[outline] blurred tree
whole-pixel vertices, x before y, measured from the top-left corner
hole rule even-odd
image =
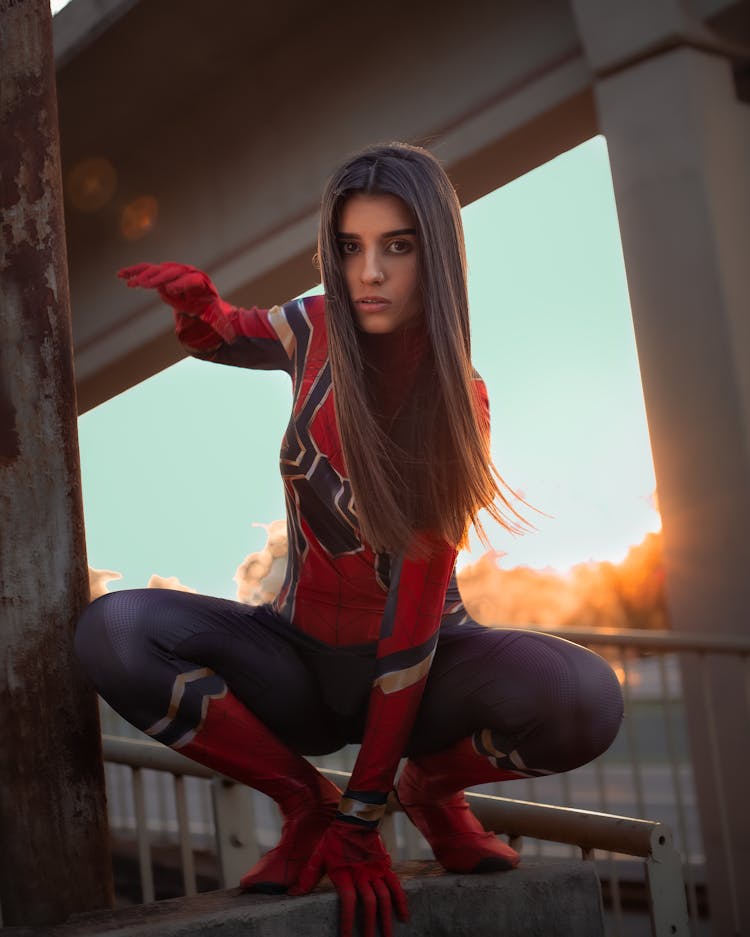
[[[486,625],[529,625],[665,629],[669,627],[664,591],[664,577],[661,538],[660,533],[648,533],[642,543],[631,548],[622,563],[598,562],[578,564],[565,574],[549,569],[537,570],[526,567],[504,570],[497,564],[502,554],[488,553],[459,573],[458,582],[467,610],[477,620]]]

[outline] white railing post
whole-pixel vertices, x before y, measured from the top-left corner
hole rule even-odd
[[[155,893],[148,827],[148,821],[145,804],[145,796],[142,771],[141,767],[136,766],[132,768],[132,783],[139,865],[142,896],[143,903],[149,903],[155,901]]]
[[[216,844],[222,887],[228,888],[237,886],[243,874],[249,870],[259,859],[260,853],[255,833],[255,818],[252,790],[222,777],[215,777],[211,783],[211,787],[216,835]]]
[[[682,859],[673,845],[671,836],[661,824],[659,828],[653,835],[651,853],[646,859],[645,863],[653,937],[688,937],[690,929],[682,871]]]
[[[197,884],[191,838],[189,816],[184,779],[183,775],[173,775],[173,780],[181,859],[181,864],[185,896],[192,896],[197,894]]]

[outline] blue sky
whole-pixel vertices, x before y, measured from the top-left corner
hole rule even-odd
[[[474,363],[488,385],[492,411],[493,456],[504,478],[545,515],[531,515],[538,531],[515,539],[494,526],[488,528],[494,549],[508,553],[501,565],[566,568],[588,559],[617,561],[660,522],[650,501],[655,485],[606,145],[598,136],[464,209],[469,265]],[[80,417],[79,425],[89,565],[120,571],[124,577],[113,588],[144,586],[152,573],[175,577],[202,592],[234,597],[233,572],[248,552],[262,548],[265,531],[252,525],[283,517],[283,498],[277,463],[279,446],[289,413],[291,397],[287,375],[230,368],[187,359]],[[482,552],[477,547],[459,562],[476,560]],[[147,237],[143,238],[143,259],[151,259]]]

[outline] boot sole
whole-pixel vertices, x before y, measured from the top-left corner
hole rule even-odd
[[[515,869],[518,863],[513,863],[500,857],[487,857],[480,860],[478,864],[471,869],[471,874],[485,874],[489,873],[511,871]]]
[[[273,882],[257,882],[242,889],[242,893],[256,893],[274,895],[278,895],[287,894],[288,890],[288,886]]]

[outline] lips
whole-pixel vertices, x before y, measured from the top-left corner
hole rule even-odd
[[[365,313],[376,313],[385,311],[389,308],[391,301],[383,297],[377,296],[367,296],[356,299],[354,303],[355,307]]]

